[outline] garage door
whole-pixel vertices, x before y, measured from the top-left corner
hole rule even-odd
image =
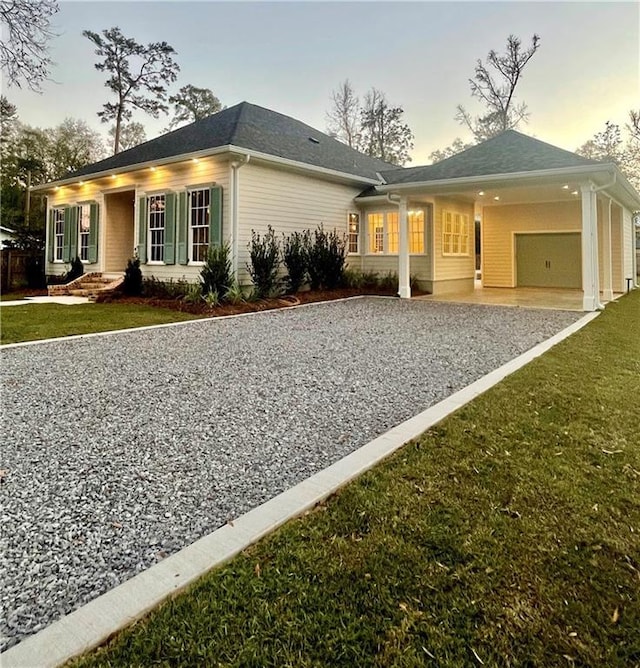
[[[582,280],[581,257],[581,235],[577,233],[542,233],[538,234],[516,234],[516,274],[518,287],[536,287],[581,288]]]

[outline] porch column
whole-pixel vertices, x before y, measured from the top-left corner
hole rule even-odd
[[[603,284],[602,288],[603,294],[603,301],[609,302],[613,300],[612,252],[611,229],[611,214],[612,200],[608,197],[602,197],[602,204],[603,221],[602,231],[603,235],[602,252],[603,274]]]
[[[581,186],[582,204],[582,232],[581,236],[582,250],[582,276],[583,298],[583,311],[597,311],[601,306],[599,302],[599,277],[597,233],[597,205],[595,187],[591,183]]]
[[[409,245],[408,240],[408,228],[407,201],[406,197],[401,197],[399,204],[399,246],[398,269],[399,282],[398,295],[402,298],[411,298],[410,275]]]

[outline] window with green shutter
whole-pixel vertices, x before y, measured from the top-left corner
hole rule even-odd
[[[210,244],[214,246],[220,246],[222,242],[222,188],[219,186],[215,186],[210,189]]]
[[[168,265],[175,264],[175,248],[176,226],[176,198],[175,193],[167,193],[165,196],[165,220],[164,243],[164,251],[163,255],[164,263]]]
[[[88,247],[87,250],[87,259],[88,263],[96,263],[98,260],[98,244],[99,222],[99,205],[95,203],[90,204],[89,221]]]

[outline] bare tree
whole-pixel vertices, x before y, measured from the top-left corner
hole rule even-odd
[[[118,27],[101,31],[103,35],[87,30],[82,34],[96,45],[95,53],[104,60],[95,64],[97,70],[106,72],[110,75],[105,84],[117,97],[117,101],[104,103],[102,111],[97,113],[103,122],[115,121],[114,153],[120,152],[120,138],[123,121],[131,119],[133,109],[139,109],[157,119],[161,113],[168,113],[168,108],[165,103],[168,83],[175,82],[180,68],[173,58],[176,54],[175,50],[164,41],[143,45],[130,38],[125,37]]]
[[[8,84],[21,88],[24,82],[32,91],[40,92],[42,82],[47,79],[52,62],[48,54],[48,41],[56,35],[51,28],[51,17],[60,10],[55,0],[0,0],[0,19],[2,26],[2,39],[0,43],[0,68],[4,71]]]
[[[327,114],[327,129],[329,134],[353,148],[358,148],[360,141],[360,102],[349,80],[347,78],[344,82],[340,83],[337,89],[332,92],[333,107]]]
[[[476,64],[474,77],[469,80],[472,96],[482,102],[486,108],[486,114],[474,117],[460,104],[457,109],[456,120],[470,130],[478,143],[505,130],[515,128],[521,121],[525,121],[529,116],[526,103],[516,103],[514,96],[516,88],[522,77],[524,69],[540,46],[540,37],[534,34],[529,48],[523,49],[520,39],[511,34],[508,38],[505,55],[492,50],[488,53],[485,66],[480,58]]]
[[[393,107],[388,104],[385,94],[373,87],[366,95],[362,109],[360,122],[361,150],[370,155],[396,165],[402,165],[411,160],[409,152],[413,147],[413,134],[408,125],[402,122],[403,107]]]
[[[443,160],[459,153],[475,145],[471,143],[464,143],[458,136],[449,146],[442,149],[433,151],[430,155],[430,158],[433,163],[439,162]]]
[[[146,132],[142,123],[136,122],[121,125],[120,138],[120,147],[121,151],[127,150],[147,141]],[[116,126],[109,127],[108,135],[115,141]]]
[[[210,89],[200,88],[190,84],[180,88],[177,94],[169,97],[169,102],[174,105],[174,116],[169,126],[170,130],[182,124],[195,122],[220,111],[223,107],[220,101]]]

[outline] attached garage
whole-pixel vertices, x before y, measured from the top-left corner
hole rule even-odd
[[[582,285],[581,233],[563,232],[561,233],[519,233],[515,235],[515,253],[516,287],[543,287],[573,289],[580,289]]]

